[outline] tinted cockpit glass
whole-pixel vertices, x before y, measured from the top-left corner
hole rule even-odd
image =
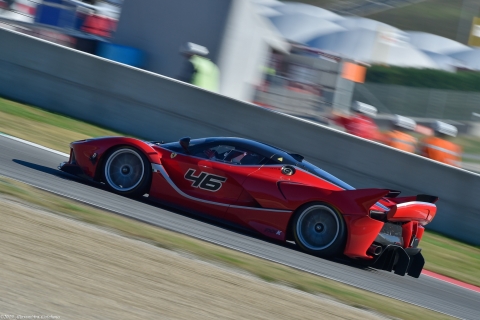
[[[302,162],[298,164],[298,166],[304,169],[305,169],[311,173],[316,175],[327,181],[332,183],[346,190],[355,190],[355,188],[346,183],[325,171],[308,162],[308,161],[303,160]]]
[[[161,147],[178,153],[183,153],[185,152],[183,148],[181,146],[179,142],[173,142],[169,143],[166,143],[161,145]],[[207,139],[203,138],[199,139],[192,139],[189,144],[189,149],[202,144],[206,142]]]
[[[205,149],[199,148],[192,155],[196,157],[205,158],[215,161],[222,162],[230,163],[240,165],[259,165],[265,158],[245,148],[238,148],[234,146],[221,144],[214,146],[209,146]]]

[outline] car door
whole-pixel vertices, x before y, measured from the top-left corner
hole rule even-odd
[[[286,166],[282,163],[283,157],[274,155],[270,161],[264,165],[258,170],[249,175],[247,179],[243,182],[243,187],[251,196],[255,198],[259,205],[264,208],[279,209],[287,209],[286,203],[288,202],[283,195],[278,187],[279,182],[291,181],[292,177],[282,169]]]
[[[197,202],[198,208],[217,211],[215,206],[226,209],[230,205],[249,207],[258,207],[258,202],[243,189],[243,183],[249,175],[260,169],[265,158],[244,147],[219,141],[219,142],[200,144],[188,149],[190,154],[171,153],[162,157],[162,164],[176,187],[186,194],[189,201]]]
[[[230,144],[219,142],[213,145],[207,145],[201,149],[197,147],[195,151],[192,151],[196,157],[205,157],[210,158],[208,162],[201,162],[199,167],[203,167],[209,174],[204,177],[199,187],[211,192],[206,193],[210,200],[231,205],[252,205],[251,201],[242,196],[243,190],[242,185],[248,175],[260,168],[260,164],[256,163],[259,159],[254,153],[249,150]]]
[[[211,160],[194,156],[193,155],[171,152],[170,155],[162,158],[162,164],[168,176],[169,182],[176,191],[175,197],[166,200],[182,207],[187,207],[199,212],[218,217],[222,217],[227,210],[228,206],[217,193],[222,188],[227,178],[220,175],[214,170]],[[158,191],[160,196],[161,190]]]
[[[257,204],[255,200],[244,191],[243,184],[249,175],[260,169],[261,165],[252,163],[242,163],[240,157],[244,158],[248,152],[243,149],[235,149],[234,151],[230,151],[230,156],[222,160],[219,159],[212,162],[213,168],[217,174],[222,176],[227,179],[222,188],[218,193],[218,196],[222,198],[228,204],[240,206],[256,206]],[[236,157],[232,157],[232,153],[235,153]]]

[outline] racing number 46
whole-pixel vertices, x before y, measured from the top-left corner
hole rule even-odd
[[[192,181],[192,187],[194,187],[214,192],[218,191],[222,187],[222,183],[226,181],[227,178],[203,172],[195,176],[195,169],[189,169],[184,176],[186,180]]]

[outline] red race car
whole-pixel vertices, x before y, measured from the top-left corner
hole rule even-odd
[[[425,263],[418,245],[425,227],[435,217],[437,197],[426,195],[398,197],[400,192],[386,189],[356,189],[305,160],[300,154],[293,154],[272,146],[247,139],[222,137],[198,139],[183,138],[178,142],[167,143],[149,142],[127,137],[106,137],[72,142],[69,161],[58,166],[62,171],[105,184],[112,191],[123,196],[138,197],[147,194],[151,198],[170,205],[222,219],[256,231],[268,237],[281,241],[293,240],[305,252],[324,257],[343,255],[353,259],[361,260],[376,268],[418,278]]]

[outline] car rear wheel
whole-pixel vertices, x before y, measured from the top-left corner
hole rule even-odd
[[[343,253],[346,237],[345,223],[342,216],[336,210],[325,204],[321,203],[312,203],[301,207],[297,211],[292,225],[295,242],[302,250],[319,256],[328,257],[339,255]]]
[[[119,147],[108,154],[103,170],[104,176],[104,180],[107,185],[113,192],[130,197],[141,196],[147,192],[151,179],[151,170],[149,161],[142,153],[131,147]]]

